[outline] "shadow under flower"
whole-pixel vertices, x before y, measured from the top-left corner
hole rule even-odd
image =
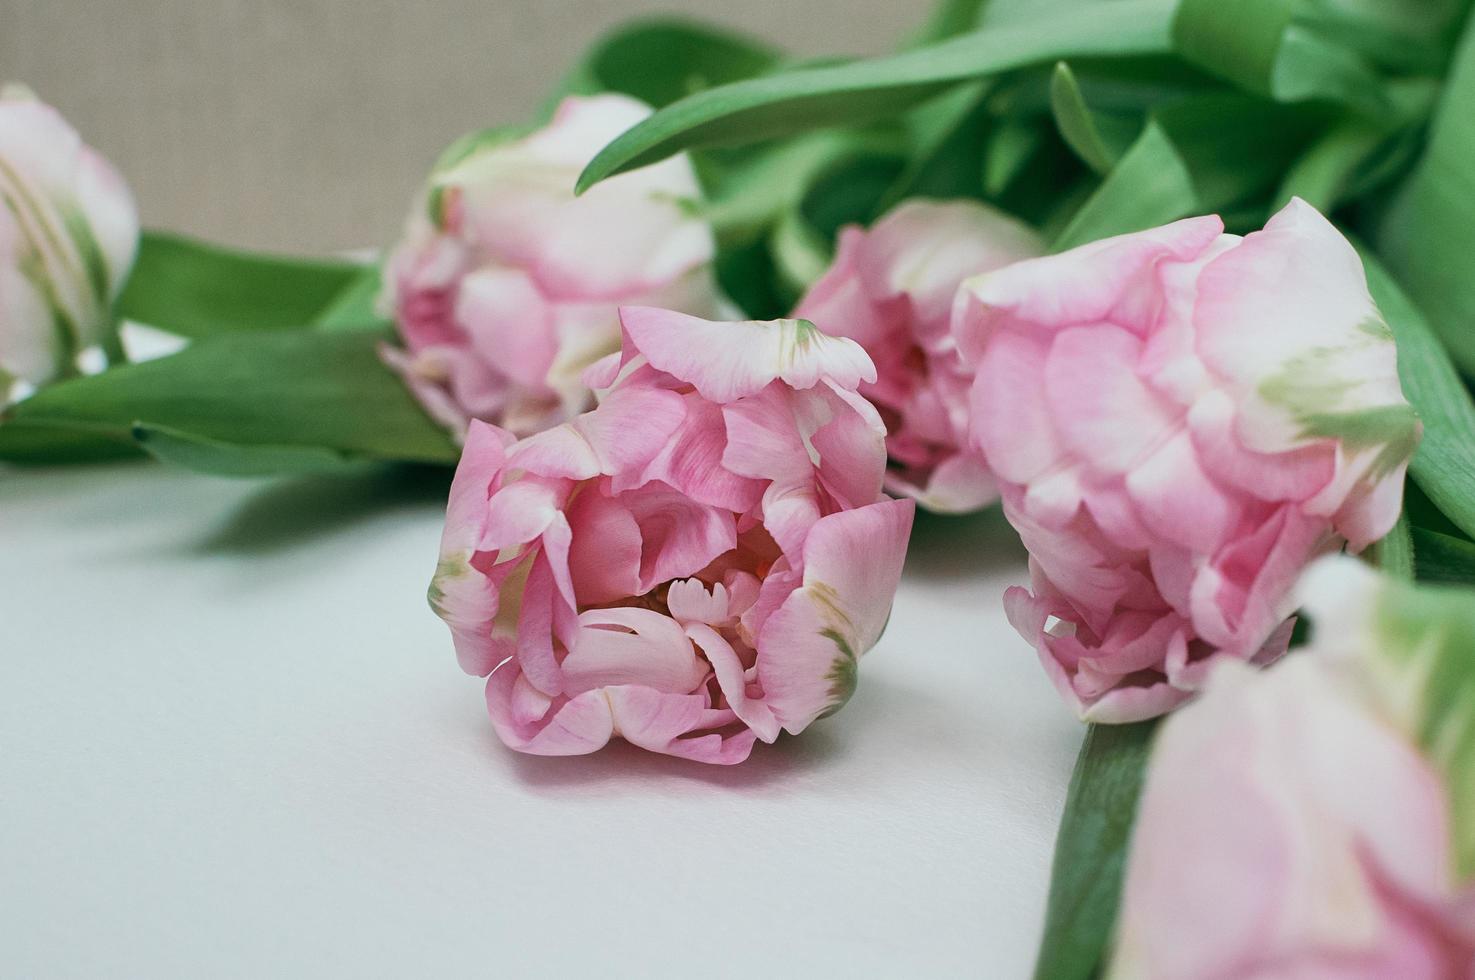
[[[1005,519],[1001,508],[996,505],[977,513],[964,515],[940,515],[917,510],[903,576],[927,580],[954,579],[1022,567],[1029,556],[1017,534]]]
[[[214,531],[198,544],[198,550],[208,553],[261,554],[293,546],[313,544],[316,539],[344,531],[359,522],[391,510],[444,508],[452,471],[445,467],[401,465],[369,465],[352,471],[300,477],[269,483],[243,503]]]

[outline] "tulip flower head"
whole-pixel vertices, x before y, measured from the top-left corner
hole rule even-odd
[[[855,390],[875,369],[853,340],[828,337],[804,321],[717,323],[662,310],[623,308],[623,349],[591,368],[587,380],[601,395],[596,409],[521,441],[490,424],[472,424],[451,496],[431,604],[450,626],[463,669],[488,678],[487,701],[494,728],[507,745],[527,753],[563,755],[593,752],[615,736],[652,751],[725,765],[746,759],[756,739],[771,743],[783,729],[795,734],[844,703],[855,686],[857,661],[880,638],[899,578],[914,505],[883,496],[884,428],[874,409]]]
[[[1224,234],[1218,217],[1195,218],[1010,266],[963,284],[953,326],[965,359],[977,372],[971,395],[971,434],[1000,485],[1004,511],[1030,551],[1031,586],[1009,590],[1005,602],[1012,624],[1034,644],[1062,695],[1089,721],[1124,722],[1162,714],[1192,695],[1216,657],[1268,663],[1287,648],[1294,581],[1311,558],[1346,544],[1357,550],[1387,534],[1399,515],[1404,473],[1422,428],[1400,389],[1393,338],[1369,295],[1359,257],[1345,239],[1312,207],[1295,199],[1260,231],[1244,237]]]

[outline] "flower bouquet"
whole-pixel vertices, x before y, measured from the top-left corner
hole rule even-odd
[[[450,499],[428,596],[464,672],[483,679],[491,728],[508,750],[551,757],[593,753],[615,739],[690,763],[734,765],[844,708],[886,626],[913,527],[998,508],[1030,554],[1026,581],[978,602],[999,603],[1086,734],[1060,825],[1037,977],[1475,977],[1475,217],[1475,22],[1464,0],[1371,4],[1342,0],[1114,0],[995,11],[981,0],[946,0],[893,55],[807,62],[723,29],[670,19],[634,22],[600,40],[526,124],[474,132],[446,149],[411,202],[401,238],[381,254],[305,259],[247,253],[140,227],[125,181],[53,110],[19,87],[0,94],[0,460],[15,466],[143,458],[223,476],[276,476],[384,466],[442,467]]]

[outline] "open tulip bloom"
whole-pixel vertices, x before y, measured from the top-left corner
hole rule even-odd
[[[1361,262],[1349,244],[1315,209],[1295,199],[1256,234],[1226,235],[1217,216],[1195,218],[1012,265],[966,282],[958,295],[954,328],[966,360],[973,365],[972,435],[1001,488],[1004,511],[1030,551],[1031,587],[1011,589],[1004,599],[1011,622],[1032,643],[1063,696],[1089,721],[1126,722],[1161,714],[1192,696],[1213,660],[1223,657],[1265,664],[1284,653],[1290,636],[1294,582],[1310,559],[1345,543],[1358,550],[1386,535],[1400,513],[1404,472],[1420,436],[1421,424],[1400,390],[1393,336],[1368,293]]]
[[[595,751],[616,735],[642,748],[712,763],[740,763],[758,739],[772,743],[783,729],[795,734],[845,703],[856,685],[857,661],[881,636],[901,571],[914,505],[883,497],[884,427],[856,387],[875,378],[871,362],[853,341],[826,336],[805,320],[719,324],[654,308],[623,308],[623,348],[588,373],[601,403],[583,416],[520,441],[491,424],[473,423],[454,483],[431,601],[451,628],[462,668],[487,676],[487,703],[495,729],[508,746],[534,754],[565,755]]]

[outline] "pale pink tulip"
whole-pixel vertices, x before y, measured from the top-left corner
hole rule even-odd
[[[993,480],[979,456],[967,446],[968,394],[972,376],[961,363],[948,323],[954,297],[962,280],[1044,252],[1037,234],[1016,220],[980,202],[917,200],[898,205],[867,231],[853,225],[841,230],[835,262],[801,301],[794,315],[812,320],[825,332],[854,339],[870,354],[877,367],[877,382],[863,385],[860,392],[876,404],[888,426],[889,490],[916,498],[921,506],[939,512],[966,512],[983,507],[998,497]]]
[[[490,675],[486,697],[495,729],[507,746],[545,756],[591,753],[616,735],[645,749],[713,763],[733,764],[747,758],[755,738],[771,743],[783,729],[795,734],[845,702],[855,685],[857,661],[882,633],[900,573],[914,505],[883,497],[884,427],[855,388],[875,371],[858,344],[825,335],[804,321],[718,323],[652,308],[623,308],[623,348],[588,371],[590,387],[601,391],[598,408],[520,442],[503,429],[473,422],[452,490],[432,604],[451,627],[461,665],[471,674]]]
[[[1213,667],[1203,696],[1168,719],[1156,740],[1132,838],[1114,962],[1108,975],[1116,980],[1205,980],[1221,978],[1344,978],[1348,980],[1464,980],[1475,975],[1475,889],[1458,875],[1452,839],[1451,794],[1442,773],[1417,742],[1419,727],[1392,702],[1408,685],[1388,686],[1380,652],[1358,648],[1401,642],[1376,630],[1367,613],[1379,603],[1377,577],[1348,559],[1328,559],[1339,567],[1317,568],[1308,596],[1316,626],[1313,646],[1262,672],[1228,660]],[[1410,648],[1394,655],[1422,656]]]
[[[112,306],[133,264],[138,244],[139,222],[133,199],[121,177],[103,157],[83,143],[75,129],[54,109],[17,86],[0,90],[0,401],[10,380],[20,379],[35,386],[73,369],[79,351],[102,343],[113,326]]]
[[[1191,695],[1217,656],[1266,663],[1284,651],[1290,630],[1291,586],[1308,560],[1347,541],[1356,550],[1386,534],[1399,514],[1404,472],[1422,429],[1399,387],[1393,338],[1368,293],[1360,260],[1345,239],[1311,207],[1295,199],[1257,234],[1225,235],[1218,217],[1196,218],[1016,264],[963,284],[953,324],[965,360],[977,370],[971,397],[971,435],[1000,484],[1004,510],[1031,553],[1031,589],[1009,589],[1005,602],[1012,624],[1034,644],[1061,693],[1088,720],[1122,723],[1163,713]]]
[[[588,365],[620,347],[619,305],[657,305],[705,316],[715,313],[719,297],[711,267],[716,247],[710,227],[692,213],[701,193],[689,160],[681,155],[601,183],[576,199],[573,186],[581,170],[606,143],[650,114],[648,106],[622,95],[566,98],[547,126],[519,139],[493,131],[455,145],[439,164],[409,218],[404,238],[386,263],[384,304],[396,320],[403,347],[386,347],[384,353],[432,415],[461,437],[470,418],[488,421],[519,436],[534,433],[572,417],[592,404],[579,376]]]

